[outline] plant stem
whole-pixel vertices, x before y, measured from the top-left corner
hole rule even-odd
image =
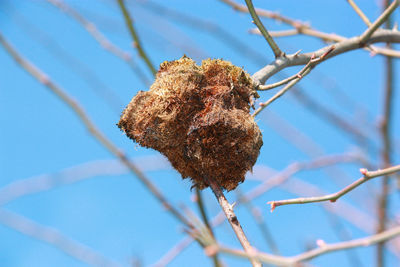
[[[266,29],[259,18],[254,8],[253,4],[251,0],[245,0],[247,6],[253,20],[256,25],[268,43],[272,50],[276,58],[278,58],[284,56],[284,54],[280,49]]]
[[[233,205],[229,204],[227,200],[220,187],[215,180],[206,177],[206,182],[208,183],[216,197],[228,220],[244,250],[248,255],[253,255],[255,252],[254,248],[250,244],[242,228],[238,219],[233,210]],[[253,258],[250,258],[251,264],[252,262],[253,267],[261,267],[261,263],[257,260]]]
[[[155,75],[157,71],[156,70],[150,60],[148,56],[144,50],[141,44],[141,42],[137,33],[136,32],[135,28],[134,28],[132,19],[124,3],[124,0],[118,0],[118,3],[121,10],[123,14],[126,25],[132,38],[134,42],[134,46],[138,51],[140,57],[142,58],[153,75]]]

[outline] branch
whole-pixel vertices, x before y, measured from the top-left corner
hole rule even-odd
[[[140,56],[142,58],[153,75],[155,75],[157,71],[156,70],[150,60],[148,56],[145,52],[141,44],[139,37],[136,32],[135,28],[133,26],[133,22],[129,13],[126,7],[125,8],[124,0],[118,0],[118,4],[123,14],[126,25],[132,38],[134,42],[134,47],[137,49]]]
[[[264,103],[260,103],[260,108],[257,109],[253,115],[254,117],[258,114],[270,104],[274,101],[280,97],[290,89],[304,77],[318,64],[325,59],[328,54],[332,52],[335,48],[335,46],[331,46],[325,53],[320,56],[321,57],[315,58],[313,55],[310,60],[302,70],[298,73],[293,76],[286,79],[276,84],[282,84],[289,83],[285,87],[268,100]],[[271,87],[271,86],[266,85],[268,86],[261,87],[261,90]]]
[[[3,206],[8,203],[16,200],[24,196],[35,194],[58,187],[105,175],[114,176],[129,173],[129,169],[118,159],[112,159],[108,160],[96,160],[83,163],[75,166],[71,166],[51,174],[43,174],[23,179],[19,179],[0,188],[0,206]],[[148,156],[132,158],[142,172],[158,170],[169,169],[170,165],[166,160],[161,157]],[[153,164],[157,161],[157,165]]]
[[[215,180],[206,177],[206,182],[208,183],[215,195],[220,205],[224,212],[227,219],[235,233],[244,250],[247,254],[252,255],[255,253],[255,249],[251,246],[242,228],[238,219],[233,210],[233,205],[229,204],[220,187]],[[254,259],[250,259],[252,264],[254,267],[258,266],[262,267],[259,261]]]
[[[384,89],[383,112],[383,119],[381,123],[381,135],[383,146],[381,156],[383,164],[383,167],[387,167],[392,164],[391,153],[392,148],[391,131],[393,120],[392,111],[395,103],[393,99],[394,87],[394,66],[392,58],[386,56],[385,61],[385,84]],[[377,201],[377,211],[378,217],[377,234],[385,230],[387,226],[388,214],[388,206],[389,202],[388,197],[390,188],[389,177],[385,176],[382,180],[381,191]],[[383,266],[385,261],[384,256],[385,249],[385,244],[382,242],[377,245],[377,266]],[[391,28],[391,21],[389,17],[385,23],[386,28]],[[388,0],[384,0],[383,3],[387,11],[390,8]],[[387,42],[386,47],[391,49],[391,44]]]
[[[264,177],[263,182],[259,185],[246,193],[242,198],[243,201],[247,201],[252,200],[264,194],[270,190],[284,183],[296,174],[302,171],[318,169],[335,165],[340,163],[344,163],[356,161],[360,157],[349,153],[333,155],[327,155],[305,162],[296,162],[292,163],[282,170],[276,173],[269,177]]]
[[[287,55],[284,57],[278,58],[269,64],[258,71],[252,76],[253,80],[258,86],[265,83],[271,76],[284,69],[291,66],[306,65],[312,58],[314,55],[317,58],[323,55],[327,51],[331,49],[331,45],[330,45],[315,51],[302,54],[297,54]],[[326,59],[342,54],[349,51],[359,49],[360,47],[360,37],[356,36],[339,42],[334,44],[335,49],[328,54],[325,58]],[[392,30],[387,30],[381,29],[372,34],[372,36],[366,41],[365,45],[374,43],[383,42],[400,43],[400,32]]]
[[[211,226],[209,222],[208,216],[207,216],[204,203],[200,189],[196,188],[196,194],[197,200],[196,202],[200,211],[201,216],[204,224],[212,238],[215,240],[215,235]],[[214,264],[215,267],[220,267],[222,266],[219,260],[218,254],[216,253],[215,253],[210,257],[212,257]]]
[[[312,97],[308,95],[303,91],[298,90],[294,90],[292,95],[293,95],[295,99],[313,114],[319,116],[323,121],[328,122],[335,126],[345,134],[358,143],[360,147],[368,146],[370,149],[377,150],[376,145],[371,142],[369,136],[367,135],[371,132],[365,128],[367,125],[363,124],[363,129],[354,124],[354,122],[344,118],[330,109],[325,105],[324,105],[317,100],[312,99]]]
[[[20,55],[3,37],[0,32],[0,43],[17,63],[33,77],[49,89],[74,112],[88,130],[98,142],[112,154],[116,156],[123,164],[127,166],[130,170],[156,198],[174,217],[189,227],[193,227],[191,223],[170,203],[162,193],[145,175],[140,169],[127,158],[125,154],[108,139],[94,124],[80,105],[73,99],[60,87],[50,80],[48,76],[34,65]]]
[[[92,266],[121,266],[120,264],[109,259],[90,248],[64,235],[55,229],[45,226],[39,224],[21,215],[0,208],[0,223],[25,235],[44,242],[56,248],[78,260]]]
[[[237,201],[245,206],[254,219],[267,244],[273,253],[274,254],[279,255],[280,253],[276,242],[274,239],[273,235],[270,230],[263,217],[261,209],[253,204],[250,199],[245,199],[245,197],[238,187],[235,191],[237,195]]]
[[[391,4],[378,18],[360,37],[360,43],[361,45],[367,42],[367,41],[378,28],[380,26],[387,20],[390,15],[398,6],[400,2],[398,1],[400,0],[396,0],[391,3]]]
[[[238,199],[236,206],[242,205],[249,201],[258,197],[270,189],[283,183],[294,174],[302,170],[314,169],[342,162],[349,162],[356,159],[357,155],[347,154],[335,155],[322,157],[309,162],[296,162],[290,165],[284,170],[280,172],[268,179],[264,179],[265,182],[245,195]],[[370,217],[349,205],[344,201],[335,206],[324,206],[329,212],[341,216],[348,221],[360,229],[367,232],[372,231],[372,227],[368,227],[367,222],[373,224],[374,220]],[[292,188],[301,189],[302,193],[307,192],[314,192],[315,188],[311,184],[306,184],[302,181],[296,180],[297,182],[301,182],[301,184],[294,184]],[[212,220],[212,226],[215,227],[221,224],[225,221],[226,217],[221,210]],[[210,248],[214,253],[218,252],[218,247],[214,246]],[[276,259],[275,255],[265,254],[263,255],[270,255],[272,259]],[[305,185],[310,186],[306,188],[301,188]],[[295,193],[292,189],[288,192]],[[180,243],[175,246],[180,248]],[[287,190],[286,186],[284,190]]]
[[[278,13],[263,9],[256,9],[256,13],[260,16],[276,20],[278,22],[283,23],[289,25],[293,27],[297,34],[302,34],[319,38],[323,41],[328,42],[337,42],[345,40],[347,38],[336,34],[326,33],[312,28],[308,23],[287,17],[283,16]],[[400,51],[395,50],[386,48],[372,46],[368,46],[363,48],[370,51],[374,54],[380,54],[388,56],[396,57],[400,57]],[[249,12],[246,6],[238,4],[236,2],[229,0],[219,0],[231,6],[234,9],[241,12]],[[293,32],[289,33],[287,32],[282,35],[284,36],[288,34],[290,35],[294,34]],[[256,32],[252,30],[249,32],[253,33]],[[258,29],[257,30],[258,33],[261,34]],[[270,36],[275,36],[270,33]]]
[[[370,27],[371,25],[371,23],[367,17],[357,5],[353,0],[347,0],[347,1],[350,5],[355,11],[367,26]]]
[[[66,4],[61,0],[46,0],[50,3],[61,10],[63,12],[77,21],[100,45],[102,47],[107,51],[126,62],[133,71],[139,76],[145,77],[141,69],[132,61],[132,57],[129,52],[123,50],[111,42],[103,33],[99,31],[95,24],[84,17],[78,12]]]
[[[400,171],[400,165],[380,170],[374,171],[369,171],[365,169],[360,169],[360,172],[364,175],[356,181],[339,191],[335,193],[319,197],[315,197],[299,198],[284,200],[275,201],[271,201],[266,204],[271,204],[271,211],[273,211],[276,207],[285,205],[294,204],[301,204],[326,201],[334,202],[342,196],[346,194],[362,184],[374,178],[381,176],[392,174]]]
[[[278,37],[293,36],[299,34],[315,37],[321,39],[321,41],[330,43],[331,42],[339,42],[349,39],[343,36],[333,33],[326,33],[313,29],[309,28],[305,28],[298,28],[291,30],[270,32],[271,37]],[[379,47],[369,45],[362,48],[372,53],[370,55],[380,54],[385,56],[396,57],[400,57],[400,51],[391,48]],[[249,33],[254,34],[261,34],[257,27],[249,30]],[[392,31],[398,31],[395,27]]]
[[[247,6],[253,20],[256,25],[268,43],[272,50],[275,56],[275,58],[283,57],[285,55],[284,54],[280,49],[266,29],[260,20],[255,10],[253,5],[252,0],[245,0]]]
[[[163,267],[167,266],[181,253],[187,248],[188,248],[191,243],[195,240],[192,236],[188,235],[187,235],[167,252],[155,263],[151,266],[154,267]]]
[[[246,258],[253,259],[257,259],[265,263],[273,264],[279,266],[295,266],[301,262],[310,260],[321,255],[336,251],[360,247],[370,246],[383,241],[386,241],[400,235],[400,226],[398,226],[393,228],[382,233],[363,238],[342,242],[330,244],[327,244],[322,240],[318,242],[319,247],[304,253],[291,257],[285,257],[272,255],[264,253],[256,252],[255,254],[251,255],[243,251],[220,246],[217,248],[220,252]]]
[[[263,110],[273,102],[284,94],[296,84],[305,76],[312,70],[307,66],[302,74],[298,76],[290,82],[282,89],[264,103],[260,103],[260,107],[256,110],[252,116],[254,117],[256,116]]]
[[[249,45],[241,39],[232,34],[226,29],[220,25],[210,20],[192,16],[186,12],[182,12],[172,9],[168,8],[149,0],[145,1],[138,1],[137,4],[138,4],[154,13],[155,14],[162,17],[162,18],[171,20],[192,28],[199,30],[213,37],[217,40],[231,48],[234,51],[243,55],[258,65],[263,65],[266,61],[266,56],[261,52]]]
[[[292,19],[291,18],[280,15],[279,13],[266,10],[257,8],[256,11],[257,15],[260,16],[276,20],[276,21],[281,22],[294,27],[295,28],[308,28],[310,27],[307,23]],[[230,6],[235,10],[242,12],[249,13],[249,9],[244,5],[242,5],[230,0],[219,0]]]

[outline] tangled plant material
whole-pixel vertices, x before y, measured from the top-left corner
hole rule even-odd
[[[244,181],[246,172],[251,170],[256,161],[263,143],[261,133],[253,118],[249,113],[252,101],[257,95],[250,77],[244,70],[226,61],[208,59],[203,61],[200,67],[191,59],[185,56],[178,60],[162,63],[155,80],[149,91],[140,91],[131,101],[124,111],[118,125],[128,136],[142,146],[156,149],[167,157],[175,169],[179,171],[183,178],[191,178],[194,186],[204,190],[208,185],[205,178],[214,180],[223,188],[229,191],[236,188],[239,183]]]

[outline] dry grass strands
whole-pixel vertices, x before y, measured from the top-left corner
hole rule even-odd
[[[221,187],[229,191],[237,187],[239,183],[244,181],[244,177],[247,171],[251,170],[256,161],[263,143],[261,132],[250,113],[250,106],[253,100],[257,96],[250,76],[242,69],[226,61],[208,59],[203,61],[201,66],[197,66],[193,60],[185,56],[175,61],[162,63],[158,72],[155,82],[147,92],[140,91],[131,101],[123,113],[118,125],[129,137],[143,146],[155,149],[164,154],[181,174],[183,178],[191,178],[194,186],[204,190],[208,185],[203,178],[215,179]]]

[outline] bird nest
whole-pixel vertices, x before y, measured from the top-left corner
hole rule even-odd
[[[223,188],[229,191],[236,188],[239,183],[243,182],[247,171],[251,170],[256,161],[263,143],[261,132],[250,113],[250,109],[253,100],[257,95],[249,75],[242,69],[226,61],[206,59],[199,67],[192,59],[185,56],[178,60],[162,63],[158,72],[156,78],[149,91],[139,91],[123,112],[118,125],[126,134],[130,138],[142,146],[157,150],[166,156],[172,164],[174,168],[180,172],[183,178],[190,178],[194,186],[200,189],[208,187],[208,180],[213,179]]]

